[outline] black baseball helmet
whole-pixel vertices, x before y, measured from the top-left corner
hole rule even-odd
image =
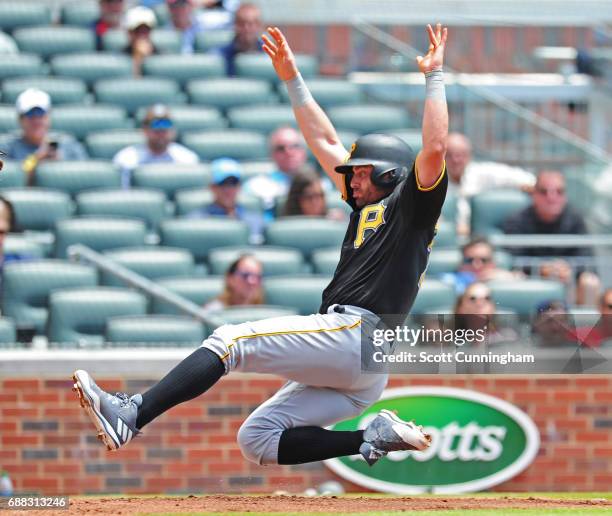
[[[362,165],[372,165],[374,169],[371,176],[372,183],[380,187],[386,188],[395,186],[406,177],[415,159],[415,155],[411,147],[399,137],[393,135],[377,133],[372,133],[361,137],[352,145],[349,158],[344,164],[335,167],[335,171],[342,174],[352,173],[352,167]]]

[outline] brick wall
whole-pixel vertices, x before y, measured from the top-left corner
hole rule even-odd
[[[236,374],[223,380],[213,390],[198,399],[173,409],[145,429],[144,435],[119,452],[109,454],[97,440],[71,389],[71,382],[62,379],[8,378],[0,380],[0,469],[8,470],[18,491],[70,494],[105,492],[153,493],[168,492],[266,492],[281,489],[297,492],[335,476],[319,463],[294,467],[259,467],[243,459],[235,441],[236,431],[249,412],[281,387],[282,381],[273,377]],[[612,483],[612,378],[604,376],[547,376],[531,378],[479,376],[458,377],[422,376],[409,378],[401,376],[391,378],[390,387],[410,385],[439,385],[466,388],[497,396],[517,405],[533,418],[541,433],[542,445],[538,457],[525,472],[495,489],[499,491],[607,491]],[[151,384],[152,380],[107,378],[99,378],[99,383],[108,390],[141,391]],[[364,491],[345,483],[348,489]]]

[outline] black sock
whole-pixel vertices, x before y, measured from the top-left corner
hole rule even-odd
[[[299,464],[323,460],[331,458],[356,454],[363,441],[363,431],[332,431],[314,426],[306,426],[287,429],[281,435],[279,443],[278,458],[279,465]]]
[[[138,411],[136,426],[140,429],[157,417],[174,406],[197,397],[206,391],[219,380],[225,371],[224,364],[218,355],[206,348],[199,348],[176,366],[163,378],[142,396],[143,402]]]

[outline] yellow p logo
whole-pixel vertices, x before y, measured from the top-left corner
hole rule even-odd
[[[385,206],[381,203],[364,207],[361,211],[360,217],[354,242],[354,248],[359,248],[363,243],[365,239],[365,234],[366,230],[372,230],[375,232],[381,225],[385,223],[384,216]]]

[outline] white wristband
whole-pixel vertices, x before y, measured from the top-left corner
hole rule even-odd
[[[298,73],[297,77],[285,82],[290,100],[293,107],[300,107],[313,100],[314,100],[310,92],[301,75]]]
[[[445,89],[444,82],[444,75],[442,69],[437,69],[429,72],[425,73],[426,87],[426,98],[429,98],[442,101],[446,101]]]

